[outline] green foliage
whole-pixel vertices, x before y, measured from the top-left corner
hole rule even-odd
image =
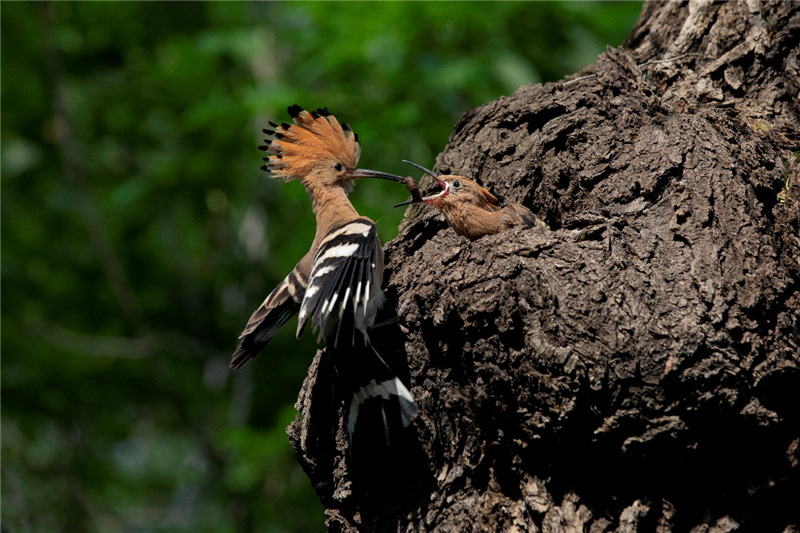
[[[618,45],[637,19],[639,3],[179,3],[4,3],[2,7],[2,453],[2,526],[9,531],[323,531],[323,510],[296,461],[283,429],[294,417],[293,403],[317,346],[311,334],[296,342],[292,323],[243,371],[229,372],[226,364],[249,314],[305,252],[314,234],[310,203],[300,184],[269,180],[260,169],[260,131],[268,121],[287,121],[286,105],[325,106],[356,129],[363,143],[361,166],[406,175],[403,158],[431,167],[460,113],[531,83],[555,80],[594,61],[607,44]],[[378,221],[383,241],[393,238],[403,211],[389,208],[407,197],[405,189],[393,183],[373,181],[358,184],[352,198],[359,212]]]

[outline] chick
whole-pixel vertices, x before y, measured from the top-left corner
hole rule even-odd
[[[412,194],[412,199],[397,206],[419,203],[424,203],[434,206],[443,213],[448,223],[456,233],[472,241],[484,236],[498,233],[506,229],[520,225],[527,227],[538,227],[549,229],[547,225],[526,207],[519,204],[512,204],[501,207],[497,197],[471,179],[456,175],[439,175],[413,162],[404,160],[408,164],[412,165],[433,177],[442,190],[435,194],[419,198],[415,195],[412,187],[408,187]]]

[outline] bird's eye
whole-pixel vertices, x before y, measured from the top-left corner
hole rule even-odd
[[[342,168],[342,164],[337,162],[334,166],[334,170],[339,171],[341,171],[343,167]]]
[[[460,189],[462,185],[460,181],[454,181],[453,184],[454,189]]]

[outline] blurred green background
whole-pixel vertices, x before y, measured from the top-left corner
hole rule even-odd
[[[462,112],[529,84],[556,80],[595,61],[607,44],[618,46],[632,27],[642,4],[634,3],[2,3],[2,525],[7,532],[140,532],[181,530],[235,532],[324,531],[323,508],[296,462],[284,430],[294,416],[293,404],[317,346],[311,334],[296,342],[293,320],[252,364],[234,373],[227,368],[237,337],[252,311],[306,251],[314,232],[310,203],[300,184],[267,179],[257,147],[268,120],[287,121],[286,106],[326,107],[357,131],[364,147],[360,166],[406,175],[405,157],[430,167]],[[408,196],[401,186],[376,180],[358,184],[352,198],[359,213],[378,220],[383,242],[394,237],[403,212],[390,207]]]

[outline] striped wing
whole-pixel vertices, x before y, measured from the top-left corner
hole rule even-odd
[[[326,339],[336,327],[337,334],[333,344],[336,345],[343,320],[353,318],[353,331],[359,329],[367,339],[366,329],[373,324],[375,314],[381,305],[383,296],[380,287],[382,279],[383,262],[382,251],[374,223],[368,219],[360,218],[343,225],[331,232],[321,244],[315,256],[307,288],[300,311],[297,335],[301,335],[306,323],[310,318],[313,330]]]
[[[549,229],[549,226],[525,206],[518,204],[512,204],[501,209],[501,222],[504,228],[509,228],[518,225],[523,225],[527,228],[537,227],[547,229]]]
[[[234,368],[240,368],[259,353],[267,343],[287,321],[299,311],[305,291],[305,278],[295,268],[272,292],[252,315],[240,337],[241,341],[232,358],[230,366]]]

